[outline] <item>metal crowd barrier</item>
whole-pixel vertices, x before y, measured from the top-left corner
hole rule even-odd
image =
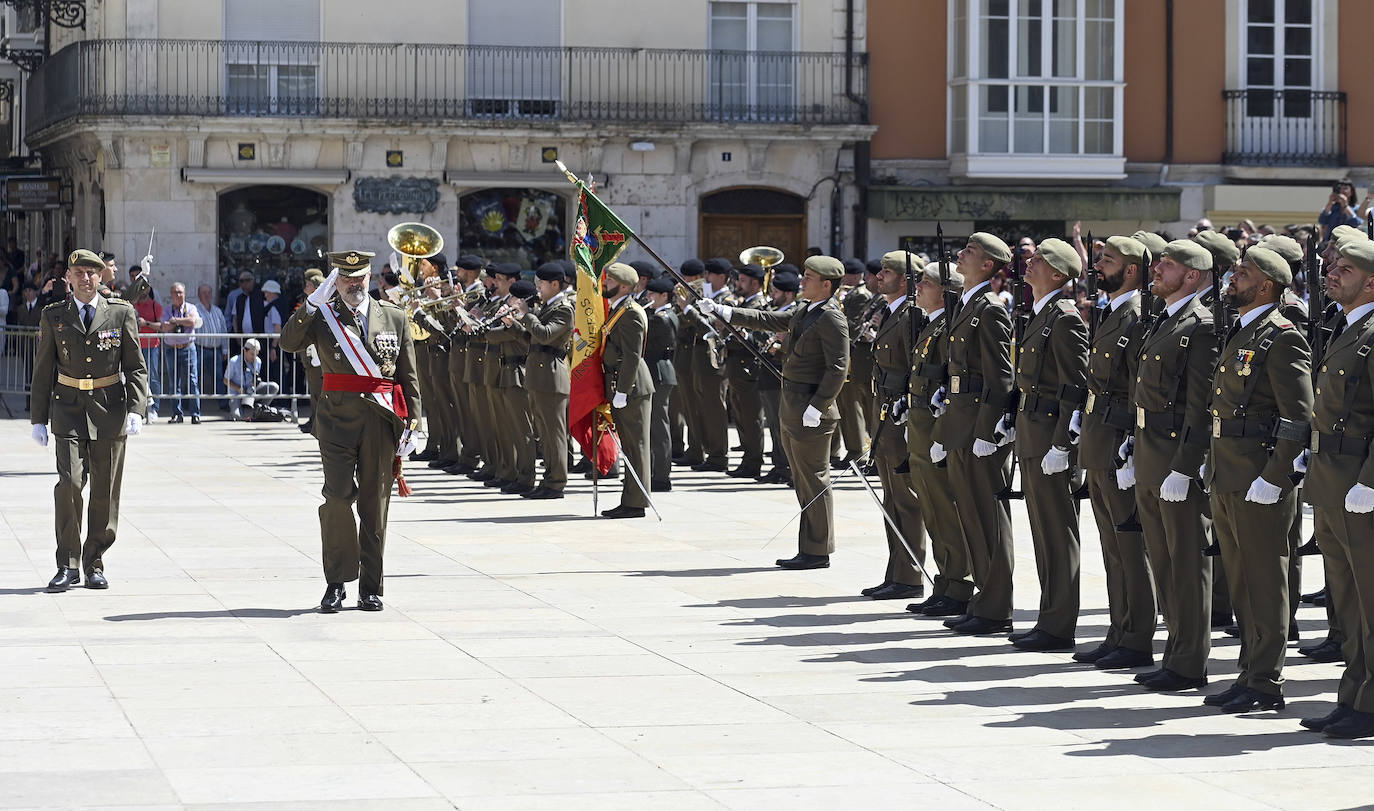
[[[299,419],[299,401],[308,397],[304,366],[308,361],[303,353],[298,356],[277,349],[277,336],[273,334],[205,333],[197,332],[194,337],[196,384],[192,393],[190,383],[190,353],[167,344],[168,334],[140,333],[140,343],[149,371],[149,387],[153,405],[161,419],[170,416],[175,410],[174,400],[219,401],[229,410],[240,395],[230,392],[224,381],[229,360],[240,355],[241,343],[248,338],[256,338],[261,346],[258,356],[262,362],[258,380],[276,384],[277,394],[254,396],[257,402],[267,404],[287,403],[293,419]],[[0,326],[0,402],[8,416],[13,417],[26,410],[39,332],[37,328]]]

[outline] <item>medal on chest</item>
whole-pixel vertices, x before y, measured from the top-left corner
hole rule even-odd
[[[1251,362],[1255,356],[1255,352],[1251,350],[1240,350],[1237,354],[1237,359],[1239,367],[1236,373],[1243,377],[1248,376],[1252,373]]]
[[[394,332],[378,332],[373,343],[378,358],[379,368],[383,375],[390,377],[394,376],[399,355],[399,348],[400,342],[398,334]]]

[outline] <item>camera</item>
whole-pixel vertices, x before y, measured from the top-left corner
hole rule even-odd
[[[1226,234],[1227,238],[1234,241],[1244,237],[1243,231],[1238,227],[1235,227],[1227,229]]]
[[[1339,181],[1332,183],[1332,191],[1335,193],[1343,193],[1344,184]]]

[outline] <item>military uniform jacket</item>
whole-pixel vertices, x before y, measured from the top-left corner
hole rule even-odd
[[[800,306],[790,313],[742,309],[734,311],[730,322],[738,326],[773,331],[788,330],[790,346],[782,368],[785,390],[790,385],[809,389],[808,404],[818,409],[828,419],[839,419],[835,400],[844,384],[849,357],[848,323],[833,297],[813,310],[810,305]]]
[[[147,369],[139,346],[136,314],[132,305],[118,298],[107,299],[97,294],[90,330],[83,325],[76,298],[50,304],[42,311],[31,385],[31,424],[50,424],[55,436],[74,436],[92,440],[113,439],[125,435],[127,413],[145,415],[149,393]],[[58,372],[77,379],[95,379],[122,374],[122,380],[101,388],[85,391],[57,382]]]
[[[526,362],[524,384],[529,391],[562,394],[570,394],[569,342],[572,332],[573,306],[565,293],[555,301],[542,304],[538,310],[525,314],[517,322],[527,334],[529,355]]]
[[[875,297],[865,286],[856,286],[840,293],[841,302],[848,324],[848,333],[851,337],[849,378],[858,382],[862,385],[866,385],[872,373],[872,342],[860,337],[863,328],[867,321],[873,317],[876,311],[870,308],[882,297]]]
[[[647,334],[644,353],[645,361],[655,387],[677,385],[677,376],[673,361],[677,342],[678,318],[672,307],[668,306],[659,311],[647,313]]]
[[[488,344],[484,334],[478,332],[467,336],[465,343],[464,371],[463,376],[464,382],[477,385],[485,385],[486,355]],[[493,300],[487,297],[483,289],[471,303],[466,305],[470,317],[479,320],[483,319],[489,314]]]
[[[785,331],[779,331],[772,333],[768,333],[763,347],[765,356],[770,358],[776,368],[781,370],[790,351],[790,334]],[[778,391],[781,387],[781,378],[771,373],[760,374],[758,387],[760,391]],[[765,308],[769,312],[791,314],[800,306],[805,306],[803,302],[794,300],[780,307],[770,301]]]
[[[491,340],[489,330],[482,337],[482,357],[479,364],[482,385],[491,388],[501,388],[501,379],[503,351],[500,342]],[[492,297],[484,309],[484,317],[493,317],[506,305],[510,296]]]
[[[1303,489],[1304,497],[1314,505],[1338,515],[1342,513],[1347,492],[1356,482],[1374,488],[1374,313],[1368,313],[1332,340],[1318,367],[1312,428],[1312,455]]]
[[[1143,340],[1132,396],[1136,406],[1135,455],[1137,482],[1143,486],[1157,487],[1172,470],[1195,478],[1210,442],[1210,422],[1207,408],[1217,349],[1211,313],[1195,295],[1172,316],[1165,311],[1155,320],[1151,333]]]
[[[895,311],[885,308],[886,314],[880,324],[873,345],[874,365],[871,378],[871,390],[881,403],[887,403],[905,396],[908,389],[908,379],[911,369],[911,331],[910,320],[914,312],[909,299],[904,299]],[[917,318],[924,319],[918,308],[915,312]]]
[[[1236,331],[1220,353],[1211,396],[1210,412],[1212,419],[1210,458],[1207,468],[1208,484],[1213,492],[1246,492],[1257,476],[1287,491],[1294,486],[1290,477],[1293,461],[1308,443],[1313,399],[1309,348],[1300,330],[1274,306],[1247,326]]]
[[[602,360],[606,399],[612,399],[615,393],[623,393],[630,397],[649,397],[655,389],[643,356],[647,327],[647,317],[642,307],[629,296],[625,296],[621,301],[608,315],[606,323],[609,327],[603,335]]]
[[[414,346],[406,312],[388,301],[367,299],[367,332],[362,344],[376,361],[383,376],[401,385],[408,414],[418,416],[421,407]],[[371,396],[354,392],[322,391],[317,399],[316,434],[323,441],[351,443],[360,435],[363,423],[375,414],[384,414],[392,425],[398,440],[404,427],[400,419],[380,406]],[[356,374],[321,313],[302,306],[283,326],[280,338],[280,347],[287,352],[303,352],[306,346],[315,344],[323,374]],[[344,329],[357,336],[361,327],[336,295],[329,304],[338,316]]]
[[[1086,470],[1111,470],[1115,468],[1118,449],[1135,422],[1134,407],[1130,398],[1131,381],[1135,376],[1139,358],[1141,297],[1138,293],[1114,309],[1105,313],[1098,327],[1088,360],[1087,382],[1089,391],[1088,398],[1083,408],[1082,431],[1079,443],[1079,465]]]
[[[946,353],[948,346],[946,338],[947,318],[948,311],[942,309],[928,321],[918,335],[911,356],[912,365],[908,388],[909,395],[907,427],[909,446],[924,459],[928,459],[929,447],[933,441],[936,419],[930,407],[931,399],[939,388],[946,385],[947,377]]]
[[[726,352],[726,376],[728,380],[736,381],[755,382],[767,373],[760,368],[760,363],[754,354],[739,343],[739,339],[727,333]],[[760,292],[746,299],[734,301],[731,306],[743,309],[767,309],[768,303]],[[741,328],[740,334],[757,348],[761,348],[763,340],[751,330]]]
[[[699,364],[694,368],[699,373],[720,377],[726,373],[727,362],[720,362],[718,366],[712,363],[711,358],[713,351],[711,342],[725,339],[725,330],[712,318],[706,320],[706,324],[698,323],[694,330],[695,339],[692,351]],[[710,298],[718,304],[731,305],[733,301],[727,289],[715,290]],[[706,325],[707,324],[717,332],[718,338],[712,338]]]
[[[521,326],[508,327],[501,324],[487,331],[488,346],[497,348],[499,356],[499,367],[496,384],[497,388],[524,388],[526,384],[526,363],[531,353],[531,337]]]
[[[1073,412],[1085,404],[1087,393],[1087,329],[1073,302],[1056,292],[1031,319],[1025,330],[1017,358],[1016,384],[1020,394],[1017,440],[1019,454],[1028,457],[1042,456],[1053,445],[1067,450],[1071,444],[1069,428]]]
[[[948,449],[969,448],[976,437],[994,443],[994,430],[1009,408],[1013,385],[1013,371],[1010,358],[1011,318],[1003,302],[991,289],[982,289],[959,308],[948,327],[947,337],[948,379],[946,413],[937,421],[934,439]]]

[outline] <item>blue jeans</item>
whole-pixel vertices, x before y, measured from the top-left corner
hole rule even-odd
[[[192,345],[184,347],[167,347],[170,366],[169,379],[173,395],[181,397],[172,401],[174,406],[173,415],[182,416],[184,407],[190,416],[200,417],[200,408],[198,376],[197,347]]]
[[[148,409],[156,413],[159,409],[159,398],[162,393],[161,378],[161,357],[164,350],[161,346],[141,347],[148,373],[150,399]]]

